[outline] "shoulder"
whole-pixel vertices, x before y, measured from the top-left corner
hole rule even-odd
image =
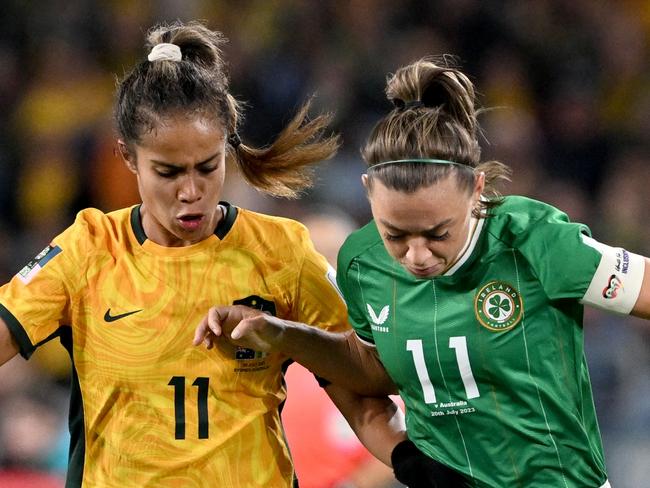
[[[508,196],[503,199],[503,203],[493,209],[487,219],[488,232],[498,239],[513,244],[520,242],[532,236],[542,236],[548,234],[553,234],[557,231],[570,228],[581,233],[590,234],[588,227],[583,224],[571,222],[566,213],[549,204],[533,199],[521,196]]]
[[[133,207],[128,207],[109,212],[105,212],[96,208],[89,207],[78,212],[75,219],[75,223],[83,223],[95,227],[99,227],[109,225],[113,223],[128,221],[130,218]]]
[[[368,253],[371,253],[377,250],[384,250],[383,242],[373,219],[369,223],[354,232],[346,239],[339,252],[338,261],[338,269],[343,271],[347,269],[352,261]]]
[[[106,213],[96,208],[87,208],[80,210],[77,214],[73,225],[89,226],[93,227],[101,224],[102,221],[106,219]]]
[[[265,248],[270,252],[278,252],[295,254],[301,250],[312,247],[308,229],[301,223],[292,219],[264,214],[245,209],[239,208],[235,231],[235,237],[239,245],[249,248],[254,248],[259,252]]]
[[[75,220],[75,225],[82,226],[98,231],[111,232],[115,232],[119,229],[129,228],[133,207],[128,207],[106,213],[101,210],[94,208],[86,208],[78,213]]]
[[[60,237],[61,239],[82,241],[84,244],[92,246],[102,242],[124,238],[130,224],[131,208],[126,208],[107,213],[95,208],[86,208],[77,213],[74,223],[64,231]]]
[[[240,224],[246,225],[246,231],[254,232],[269,237],[283,236],[285,239],[294,240],[302,240],[308,232],[305,226],[301,223],[293,219],[260,213],[246,209],[238,208],[239,217],[241,220]]]
[[[497,219],[507,220],[512,223],[524,226],[530,223],[552,220],[568,221],[568,217],[565,213],[553,206],[543,202],[523,196],[511,195],[504,198],[503,203],[494,209],[493,214]]]

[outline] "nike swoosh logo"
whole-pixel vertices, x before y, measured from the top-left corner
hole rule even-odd
[[[104,317],[104,321],[107,322],[113,322],[119,320],[128,316],[139,312],[142,311],[141,309],[120,314],[116,315],[111,315],[110,312],[110,307],[105,313]]]

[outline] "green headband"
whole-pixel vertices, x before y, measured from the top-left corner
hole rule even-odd
[[[420,159],[403,159],[387,161],[376,164],[369,167],[368,170],[391,164],[410,163],[436,164],[447,165],[464,166],[468,166],[453,161],[441,159],[429,159],[424,158]]]

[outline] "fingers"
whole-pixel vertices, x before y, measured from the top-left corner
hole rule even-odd
[[[211,307],[206,315],[199,324],[196,329],[192,344],[196,347],[203,342],[208,349],[212,348],[214,341],[217,337],[221,336],[222,332],[221,324],[224,319],[223,315],[223,311],[215,307]],[[226,316],[227,318],[227,312],[225,312]]]
[[[240,321],[230,334],[230,338],[238,344],[242,346],[265,352],[272,352],[277,346],[277,340],[282,328],[282,322],[273,320],[273,317],[260,313],[256,315],[250,316]]]
[[[208,350],[212,348],[216,343],[217,337],[210,331],[209,330],[203,340],[203,343]]]
[[[208,312],[207,319],[207,324],[209,328],[214,335],[218,337],[222,335],[222,329],[221,325],[224,320],[228,317],[228,312],[221,308],[211,307]]]
[[[207,349],[211,349],[216,344],[220,337],[235,340],[244,339],[255,329],[256,323],[263,314],[262,312],[242,306],[211,307],[206,315],[196,328],[193,340],[193,345],[197,346],[203,343]]]
[[[207,324],[207,316],[201,320],[195,331],[194,337],[192,342],[193,346],[197,346],[203,342],[207,339],[207,335],[209,328]]]
[[[231,331],[230,336],[232,340],[238,340],[246,336],[257,332],[264,327],[266,316],[256,311],[255,314],[250,314],[247,318],[242,318],[235,328]]]
[[[245,335],[247,329],[246,320],[243,320],[234,328],[230,335],[231,339],[236,340],[241,339],[241,337]]]

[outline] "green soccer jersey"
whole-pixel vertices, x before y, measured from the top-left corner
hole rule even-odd
[[[375,345],[379,355],[405,402],[409,436],[423,452],[466,474],[474,487],[577,488],[608,486],[602,448],[583,348],[583,302],[622,313],[629,312],[637,297],[643,275],[643,258],[620,249],[605,246],[591,239],[587,226],[569,222],[566,215],[547,205],[521,197],[508,197],[485,218],[477,221],[466,251],[446,274],[425,280],[411,275],[387,253],[373,221],[350,236],[339,253],[338,282],[347,304],[350,320],[361,340]]]

